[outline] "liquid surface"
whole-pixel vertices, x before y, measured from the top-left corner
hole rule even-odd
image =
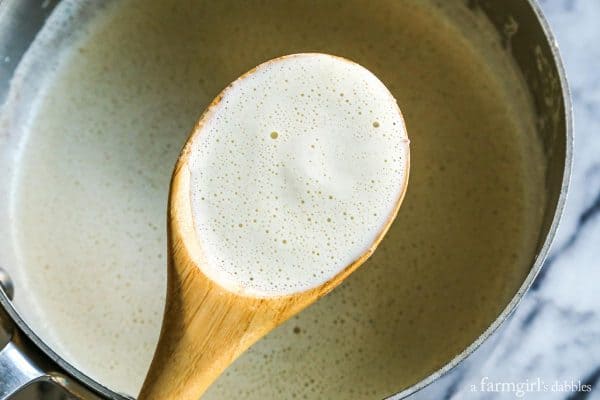
[[[371,73],[359,65],[340,58],[322,54],[298,54],[262,64],[227,88],[220,99],[202,118],[200,131],[191,139],[187,167],[190,171],[191,203],[195,229],[205,261],[198,265],[210,278],[232,291],[261,297],[299,293],[325,283],[369,251],[393,217],[405,188],[408,171],[408,139],[398,105],[385,86]]]
[[[315,51],[340,55],[359,62],[379,77],[400,103],[411,140],[411,184],[395,223],[372,258],[333,292],[267,336],[242,356],[208,392],[205,399],[380,399],[421,379],[463,350],[487,327],[511,298],[530,267],[539,227],[543,182],[531,108],[520,80],[488,22],[459,2],[410,1],[323,0],[308,6],[305,0],[247,1],[228,0],[199,2],[134,0],[112,3],[97,11],[93,2],[64,3],[60,11],[75,17],[54,20],[59,28],[47,29],[13,86],[10,108],[2,114],[1,152],[11,151],[11,191],[0,191],[11,196],[7,223],[0,223],[0,260],[16,281],[16,307],[36,331],[64,357],[91,376],[119,392],[138,393],[159,333],[165,293],[165,214],[170,174],[181,147],[199,114],[227,84],[257,64],[282,54]]]

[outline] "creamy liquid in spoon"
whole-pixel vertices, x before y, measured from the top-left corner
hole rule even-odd
[[[208,110],[201,122],[201,132],[194,137],[188,147],[190,153],[187,166],[191,173],[191,204],[195,228],[206,261],[198,265],[209,277],[232,291],[260,297],[292,294],[310,289],[329,280],[368,251],[393,217],[404,192],[408,171],[408,141],[403,120],[395,100],[384,85],[368,70],[350,61],[324,54],[297,54],[262,64],[227,88],[218,102]]]
[[[282,54],[316,51],[349,57],[376,74],[400,103],[411,141],[411,184],[395,223],[371,259],[329,295],[268,335],[237,360],[205,395],[205,399],[380,399],[421,379],[462,351],[488,326],[517,290],[534,257],[543,197],[543,172],[532,107],[524,86],[496,32],[482,14],[469,10],[463,2],[423,0],[325,0],[308,4],[305,0],[237,0],[203,1],[128,0],[111,2],[67,1],[62,3],[18,70],[7,107],[0,114],[0,200],[9,207],[0,209],[0,261],[16,282],[16,305],[28,324],[60,354],[91,377],[115,390],[135,395],[140,388],[156,345],[164,306],[166,249],[165,216],[170,175],[180,149],[199,114],[227,84],[257,64]],[[272,140],[267,129],[265,142],[275,145],[286,133]]]

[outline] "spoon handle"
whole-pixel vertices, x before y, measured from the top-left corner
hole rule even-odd
[[[259,299],[249,299],[244,305],[238,297],[203,279],[198,279],[199,271],[195,265],[187,263],[187,273],[181,273],[182,268],[169,267],[168,302],[166,306],[162,330],[155,356],[139,397],[140,400],[162,399],[197,399],[233,360],[270,329],[270,322],[263,313],[256,313],[252,311],[261,305]],[[170,265],[185,261],[180,252],[174,251]]]
[[[225,289],[207,278],[198,266],[198,259],[191,256],[190,252],[196,254],[198,249],[190,249],[188,244],[197,242],[186,237],[194,233],[188,195],[170,197],[168,232],[168,274],[166,304],[162,329],[156,352],[139,397],[142,400],[188,399],[197,400],[230,363],[251,345],[284,320],[284,309],[273,307],[269,300],[240,296]],[[171,193],[189,193],[189,170],[180,167],[174,174]]]

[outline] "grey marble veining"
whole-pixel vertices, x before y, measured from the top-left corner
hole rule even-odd
[[[572,94],[575,130],[574,157],[571,186],[564,215],[555,241],[541,274],[512,317],[483,348],[441,379],[413,396],[413,400],[432,399],[600,399],[600,43],[600,0],[542,0],[540,4],[554,32],[562,54]],[[522,383],[523,393],[518,393],[509,385],[490,391],[488,383]]]

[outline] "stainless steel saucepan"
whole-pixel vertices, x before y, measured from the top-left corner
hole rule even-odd
[[[462,361],[496,330],[514,309],[540,271],[555,233],[563,208],[568,187],[572,154],[572,140],[571,107],[565,77],[555,41],[539,8],[533,0],[468,0],[468,6],[473,12],[484,13],[491,21],[497,30],[507,51],[512,54],[526,81],[535,106],[538,133],[543,145],[546,177],[545,182],[546,197],[543,220],[537,244],[536,257],[518,292],[495,320],[474,343],[440,369],[426,378],[392,397],[398,399],[407,397],[435,380]],[[126,397],[112,391],[86,376],[60,357],[30,329],[13,306],[10,279],[0,265],[0,277],[4,290],[0,290],[0,400],[9,398],[20,389],[35,382],[43,381],[52,382],[62,387],[76,398],[91,399],[101,398],[122,399]],[[0,0],[0,104],[4,101],[14,70],[58,0]]]

